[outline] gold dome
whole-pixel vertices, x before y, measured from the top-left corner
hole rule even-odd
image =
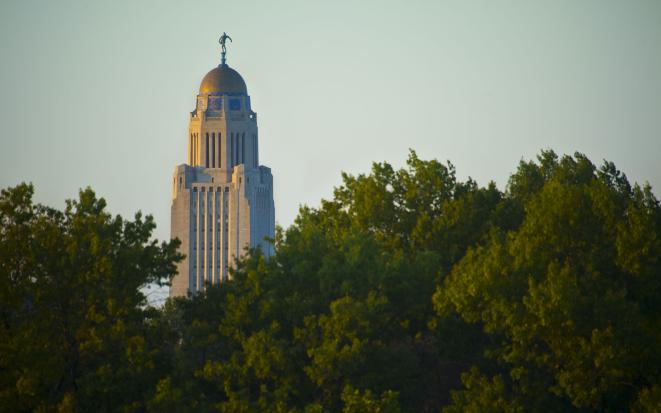
[[[199,95],[236,94],[247,94],[247,88],[245,82],[238,72],[226,65],[220,65],[206,74],[201,83],[199,91]]]

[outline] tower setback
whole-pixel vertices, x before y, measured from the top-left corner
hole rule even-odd
[[[187,257],[177,265],[179,273],[174,277],[170,291],[170,297],[191,295],[203,290],[206,284],[217,284],[228,280],[229,270],[246,249],[259,247],[266,256],[272,255],[273,246],[265,239],[274,237],[275,222],[271,168],[259,164],[257,115],[252,109],[246,85],[240,74],[226,64],[224,41],[230,37],[224,33],[221,42],[223,49],[221,64],[209,72],[202,80],[196,102],[195,110],[190,113],[188,139],[187,163],[175,167],[172,183],[171,238],[181,239],[180,252]]]

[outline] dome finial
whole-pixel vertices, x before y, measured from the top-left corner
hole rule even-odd
[[[221,65],[224,66],[226,65],[226,42],[228,39],[231,43],[232,42],[232,38],[224,32],[223,33],[219,40],[222,49],[221,54]]]

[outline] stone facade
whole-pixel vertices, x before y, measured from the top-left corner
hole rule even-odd
[[[230,277],[229,268],[250,248],[260,247],[265,255],[270,256],[274,247],[265,239],[274,237],[275,220],[273,196],[273,181],[270,168],[259,165],[257,115],[252,111],[245,83],[238,73],[223,63],[206,75],[202,82],[195,109],[190,115],[188,139],[188,163],[176,166],[172,182],[171,237],[181,239],[180,251],[187,256],[178,266],[178,274],[174,277],[170,291],[170,297],[190,295],[200,291],[208,284],[222,283]]]

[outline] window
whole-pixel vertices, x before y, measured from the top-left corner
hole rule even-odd
[[[230,110],[234,110],[233,111],[242,109],[241,108],[241,103],[239,99],[231,99],[230,102]]]
[[[206,137],[205,154],[205,167],[208,168],[209,166],[209,133],[206,133]]]
[[[218,167],[221,168],[222,166],[222,151],[221,138],[221,134],[219,131],[218,136],[218,146],[219,150],[218,163]]]
[[[230,164],[230,168],[234,166],[236,162],[235,161],[235,144],[234,133],[231,133],[230,146],[230,157],[231,159]]]
[[[242,133],[241,140],[241,163],[245,163],[245,133]]]
[[[255,134],[252,135],[253,149],[253,163],[256,168],[258,165],[258,160],[257,143],[257,139]]]
[[[216,152],[215,147],[216,144],[215,133],[212,133],[212,168],[215,168],[216,166]]]
[[[240,163],[239,160],[239,153],[240,137],[239,133],[236,133],[235,135],[234,148],[234,164],[237,165]]]

